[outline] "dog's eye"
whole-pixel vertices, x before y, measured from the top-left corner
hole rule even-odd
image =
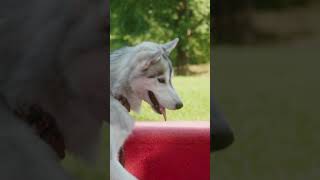
[[[161,83],[165,83],[165,79],[163,78],[158,78],[158,82]]]

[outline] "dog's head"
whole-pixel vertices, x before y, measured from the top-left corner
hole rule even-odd
[[[183,104],[172,84],[171,80],[173,76],[173,69],[171,61],[168,56],[178,43],[178,39],[175,39],[165,44],[159,44],[148,42],[143,43],[135,47],[139,50],[139,52],[136,57],[138,63],[135,67],[134,72],[130,77],[131,85],[132,90],[136,93],[138,97],[150,104],[154,111],[160,114],[164,114],[166,109],[174,110],[182,108]]]

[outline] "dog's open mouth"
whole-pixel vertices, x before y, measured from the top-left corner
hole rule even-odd
[[[166,109],[161,105],[152,91],[148,91],[149,99],[150,99],[152,104],[152,108],[158,113],[163,115],[166,122]]]

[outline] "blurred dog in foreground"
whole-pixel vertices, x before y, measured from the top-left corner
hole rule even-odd
[[[134,121],[128,112],[132,109],[134,111],[139,112],[142,101],[144,101],[151,105],[154,111],[163,115],[166,119],[166,109],[171,109],[173,110],[182,108],[183,105],[172,84],[171,81],[173,74],[173,68],[169,56],[170,52],[174,49],[178,42],[178,38],[165,44],[158,44],[151,42],[144,42],[136,46],[123,48],[112,53],[110,57],[110,149],[110,174],[111,180],[135,180],[136,178],[123,168],[118,159],[118,154],[125,141],[132,131],[134,126]]]
[[[106,65],[107,51],[106,42],[108,30],[106,0],[31,0],[27,1],[19,0],[13,1],[5,0],[0,3],[0,57],[1,61],[0,72],[0,180],[7,180],[67,180],[71,179],[61,166],[60,161],[65,155],[66,150],[86,160],[93,160],[97,158],[103,122],[106,117],[107,70]]]

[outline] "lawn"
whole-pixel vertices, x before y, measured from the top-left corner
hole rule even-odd
[[[295,180],[307,179],[311,180],[320,179],[320,159],[318,154],[320,150],[319,137],[320,120],[319,111],[319,95],[320,90],[319,77],[319,49],[303,47],[278,47],[216,47],[215,52],[215,64],[214,81],[216,99],[235,132],[235,141],[233,145],[224,151],[216,153],[211,160],[213,164],[212,168],[215,180],[282,180],[286,179]]]

